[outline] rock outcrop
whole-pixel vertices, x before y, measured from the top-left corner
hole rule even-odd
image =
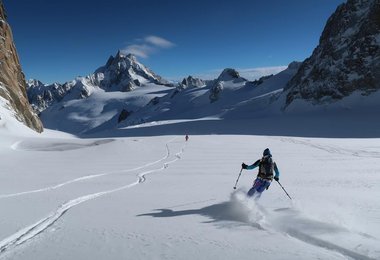
[[[30,128],[31,128],[38,132],[43,132],[43,125],[38,117],[31,108],[26,93],[26,85],[25,78],[20,65],[19,59],[13,40],[12,32],[10,27],[6,20],[6,14],[2,3],[0,0],[0,96],[6,100],[14,112],[14,116],[20,121]]]
[[[225,68],[221,73],[218,78],[211,82],[210,85],[211,86],[210,90],[209,99],[211,103],[218,101],[220,96],[223,91],[225,82],[240,83],[244,82],[247,83],[248,81],[244,78],[240,76],[239,72],[234,69],[230,68]]]
[[[247,80],[241,77],[239,73],[239,72],[234,69],[230,68],[225,68],[227,69],[224,69],[217,79],[217,81],[228,81],[232,80],[237,81],[247,81]]]
[[[298,99],[302,99],[310,101],[317,104],[320,103],[333,102],[349,95],[355,91],[360,91],[362,95],[367,95],[380,89],[380,0],[348,0],[347,2],[339,6],[333,15],[329,18],[322,34],[318,45],[311,56],[304,61],[298,72],[287,85],[286,106]]]
[[[193,76],[188,76],[188,77],[183,79],[181,83],[184,87],[184,88],[188,88],[199,87],[205,86],[206,82],[201,79],[192,77]]]

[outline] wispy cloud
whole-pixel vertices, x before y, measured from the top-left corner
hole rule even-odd
[[[145,41],[157,47],[164,48],[170,48],[175,46],[175,44],[163,38],[156,36],[147,36],[145,39]]]
[[[135,55],[139,57],[146,58],[162,49],[167,49],[171,48],[175,46],[175,44],[164,38],[152,35],[151,35],[141,39],[136,39],[130,44],[125,47],[122,51],[122,52],[126,54],[130,53]]]
[[[252,80],[259,79],[260,77],[269,75],[274,74],[274,75],[286,69],[289,66],[274,66],[272,67],[265,67],[253,68],[237,69],[242,77],[249,79],[247,80]]]

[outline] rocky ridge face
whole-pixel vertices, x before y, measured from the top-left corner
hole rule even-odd
[[[347,2],[339,6],[333,15],[329,18],[322,34],[318,45],[311,56],[304,61],[298,72],[290,81],[287,86],[286,106],[298,99],[310,101],[316,104],[330,102],[341,99],[349,95],[355,91],[360,91],[364,96],[380,89],[380,0],[348,0]]]
[[[14,112],[14,117],[30,128],[38,132],[43,132],[43,125],[38,117],[31,108],[26,93],[26,87],[25,78],[21,68],[18,55],[13,40],[12,32],[10,27],[6,20],[6,15],[2,1],[0,1],[0,97],[4,98]]]
[[[95,86],[90,85],[88,78],[79,77],[75,80],[70,81],[63,84],[56,83],[50,84],[45,84],[38,80],[32,79],[27,81],[27,92],[28,98],[34,111],[39,114],[46,109],[55,103],[59,102],[65,99],[69,100],[74,99],[82,99],[88,97],[92,92]]]

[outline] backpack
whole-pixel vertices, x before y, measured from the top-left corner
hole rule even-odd
[[[273,160],[271,156],[267,155],[268,156],[265,156],[261,159],[259,169],[259,174],[258,176],[265,179],[272,179],[274,175],[274,164]]]

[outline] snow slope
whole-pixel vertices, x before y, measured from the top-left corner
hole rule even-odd
[[[71,133],[79,134],[93,130],[111,129],[116,128],[118,121],[118,117],[123,109],[132,112],[137,110],[147,104],[153,97],[161,96],[170,91],[169,87],[157,85],[152,83],[142,87],[138,88],[131,92],[107,92],[98,88],[93,90],[91,95],[85,99],[74,99],[54,105],[45,110],[41,115],[45,127],[51,129],[57,129]]]
[[[17,112],[13,109],[8,100],[7,100],[2,97],[0,97],[0,137],[2,140],[2,137],[7,138],[6,137],[18,135],[19,136],[33,136],[35,133],[18,120],[16,119],[17,117]]]
[[[143,138],[144,128],[136,128],[130,137],[107,137],[95,139],[80,139],[57,132],[48,131],[41,136],[20,137],[13,134],[1,136],[0,153],[2,160],[0,176],[0,259],[251,259],[380,259],[380,207],[378,203],[380,180],[379,174],[380,142],[379,138],[361,139],[307,138],[276,136],[231,135],[190,135],[190,140],[185,143],[183,135],[157,135]],[[244,197],[257,171],[244,171],[239,181],[237,192],[232,189],[239,172],[241,162],[251,163],[260,157],[262,150],[270,146],[281,172],[280,180],[294,200],[289,200],[276,182],[263,195],[257,203]],[[148,128],[163,127],[173,129],[178,125],[161,123]]]

